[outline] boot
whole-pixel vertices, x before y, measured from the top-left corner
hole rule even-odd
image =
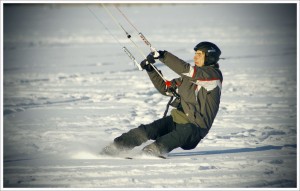
[[[125,151],[129,149],[126,149],[126,148],[116,144],[117,143],[111,143],[111,144],[103,148],[101,152],[100,153],[101,155],[105,155],[114,156],[121,154],[120,153]]]
[[[142,153],[143,153],[150,156],[163,157],[163,155],[167,153],[163,146],[159,145],[155,143],[151,143],[153,144],[148,145],[142,149]]]

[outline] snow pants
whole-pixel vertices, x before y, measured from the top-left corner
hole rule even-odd
[[[146,125],[142,125],[123,134],[115,139],[114,141],[117,145],[125,147],[131,149],[136,146],[138,146],[145,142],[149,140],[155,140],[154,144],[155,144],[167,153],[171,151],[176,148],[180,147],[185,150],[193,149],[197,146],[201,139],[205,137],[208,131],[195,125],[191,123],[183,124],[178,124],[174,123],[171,116],[167,116],[167,117],[159,119],[151,123]]]

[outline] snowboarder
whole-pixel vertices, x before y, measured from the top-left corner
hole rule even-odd
[[[180,147],[185,150],[194,149],[198,144],[208,133],[218,112],[221,95],[223,77],[219,67],[218,61],[221,54],[220,50],[214,43],[204,41],[198,44],[194,47],[195,53],[194,59],[195,65],[193,66],[178,58],[167,51],[158,51],[159,55],[154,56],[151,52],[146,59],[141,62],[141,67],[146,70],[155,88],[162,94],[168,96],[175,96],[176,98],[170,105],[174,107],[171,114],[146,125],[142,124],[138,127],[131,130],[114,139],[113,143],[107,146],[102,150],[102,154],[112,155],[116,155],[122,151],[129,150],[144,143],[150,139],[155,141],[142,149],[142,152],[150,155],[161,156],[171,151],[176,148]],[[158,59],[175,72],[181,76],[170,81],[164,81],[153,68],[156,59]]]

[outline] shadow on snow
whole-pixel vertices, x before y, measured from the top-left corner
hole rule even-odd
[[[168,156],[169,157],[182,156],[189,156],[204,155],[223,154],[231,154],[235,153],[252,152],[262,151],[275,150],[280,150],[285,147],[288,147],[297,148],[297,145],[289,145],[279,146],[267,145],[269,146],[264,146],[252,148],[241,148],[222,150],[203,151],[189,152],[188,152],[169,153]]]

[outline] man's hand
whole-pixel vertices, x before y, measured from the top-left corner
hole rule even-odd
[[[150,65],[154,64],[156,59],[163,58],[164,55],[166,51],[163,51],[159,50],[161,51],[150,52],[152,53],[148,54],[147,58],[140,63],[140,64],[142,68],[143,69],[144,69],[148,72],[150,72],[154,70],[152,66]]]
[[[150,72],[154,70],[153,68],[147,59],[144,59],[140,64],[141,68],[147,70],[145,71]]]
[[[151,54],[154,59],[156,59],[163,58],[166,51],[161,51],[163,50],[156,51],[156,50],[152,52],[148,55],[150,55]]]
[[[163,58],[165,51],[154,51],[156,52],[151,52],[147,57],[148,62],[152,64],[155,63],[155,60],[161,58]]]
[[[155,59],[152,53],[150,53],[147,57],[147,61],[152,64],[156,63],[155,62]]]
[[[155,63],[155,59],[152,53],[152,51],[147,57],[146,59],[142,61],[140,65],[141,65],[142,68],[149,72],[153,71],[153,67],[151,65]]]

